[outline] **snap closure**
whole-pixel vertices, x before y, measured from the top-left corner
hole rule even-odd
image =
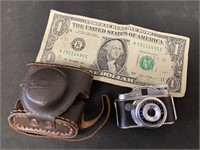
[[[38,125],[39,123],[39,121],[35,119],[31,119],[31,123],[34,125]]]
[[[46,121],[45,123],[45,127],[50,128],[54,127],[53,126],[53,125],[50,121]]]

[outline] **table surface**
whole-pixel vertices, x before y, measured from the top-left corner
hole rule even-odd
[[[1,7],[1,98],[1,144],[2,148],[23,149],[31,148],[38,149],[91,149],[106,149],[110,148],[115,149],[130,149],[147,148],[151,149],[170,148],[176,149],[181,148],[189,149],[199,147],[199,2],[186,2],[182,1],[178,2],[157,2],[143,2],[130,1],[124,2],[100,2],[96,1],[90,2],[57,2],[53,1],[49,2],[41,2],[37,1],[27,2],[13,2],[2,2]],[[94,81],[92,88],[91,101],[88,102],[87,110],[90,114],[97,115],[100,95],[105,93],[110,96],[112,105],[111,110],[111,115],[107,123],[102,130],[91,139],[81,142],[70,142],[54,139],[36,138],[23,135],[16,132],[9,127],[7,120],[8,115],[14,106],[15,102],[20,96],[20,92],[19,83],[23,77],[23,73],[25,66],[28,62],[34,62],[39,50],[49,16],[50,9],[54,9],[60,11],[110,21],[121,24],[132,24],[151,29],[163,32],[171,33],[186,36],[190,38],[190,44],[188,70],[187,85],[186,95],[182,98],[175,98],[175,102],[178,118],[175,124],[164,126],[158,129],[151,130],[142,128],[122,130],[116,126],[116,120],[114,107],[113,103],[119,93],[129,92],[130,89],[100,82]]]

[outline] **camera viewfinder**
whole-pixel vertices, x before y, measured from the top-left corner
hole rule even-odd
[[[147,89],[141,89],[142,95],[148,95],[148,93]]]

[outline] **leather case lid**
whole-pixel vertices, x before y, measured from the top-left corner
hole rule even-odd
[[[89,72],[73,67],[64,66],[48,64],[35,63],[31,63],[27,65],[25,72],[23,83],[22,82],[21,102],[24,108],[27,112],[27,116],[29,120],[36,119],[42,122],[50,121],[53,126],[55,125],[54,123],[55,117],[56,117],[64,113],[72,104],[76,99],[84,99],[89,98],[90,89],[92,82],[93,76]]]

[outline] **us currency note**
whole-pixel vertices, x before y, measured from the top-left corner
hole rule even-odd
[[[183,97],[185,93],[186,89],[187,70],[189,45],[190,39],[187,37],[150,30],[148,29],[133,25],[122,25],[106,21],[75,15],[60,12],[53,10],[51,10],[48,22],[39,53],[35,62],[51,63],[78,67],[87,69],[94,75],[94,79],[105,82],[121,86],[132,87],[145,85],[160,84],[164,83],[168,84],[171,95],[175,97]]]

